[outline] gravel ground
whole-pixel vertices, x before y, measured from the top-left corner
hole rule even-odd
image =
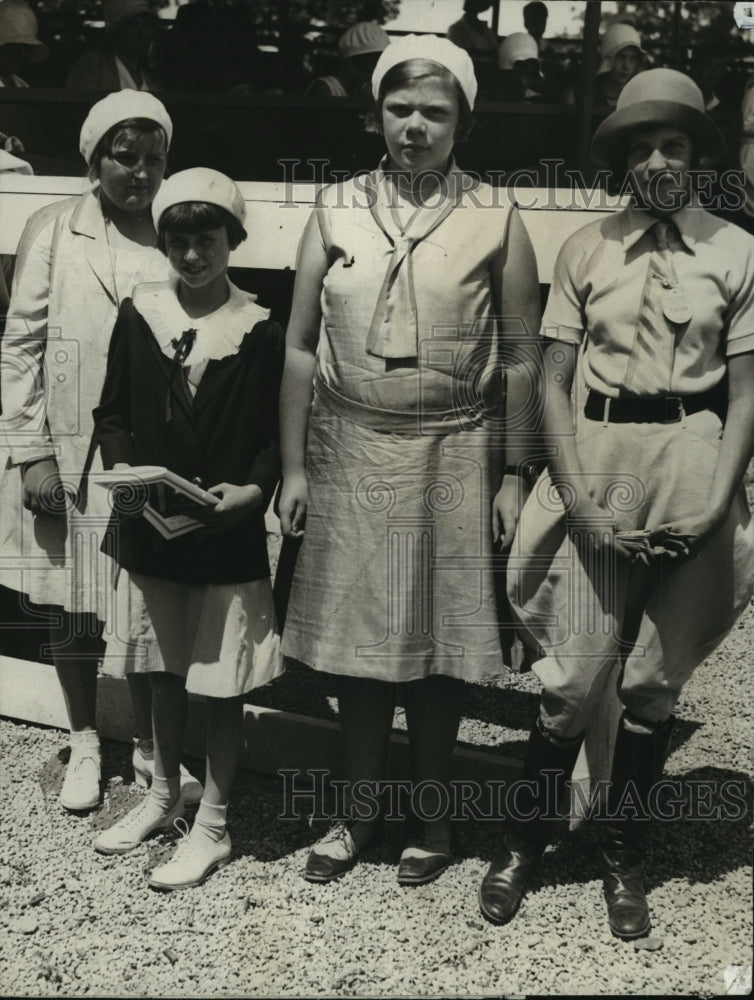
[[[0,991],[15,996],[469,996],[595,994],[713,995],[741,991],[752,966],[751,793],[752,686],[750,676],[754,615],[751,608],[724,646],[698,670],[684,696],[666,774],[681,781],[685,797],[713,782],[709,805],[723,805],[719,783],[731,778],[745,783],[746,815],[734,820],[680,821],[656,825],[649,896],[655,924],[650,949],[612,939],[607,927],[593,829],[566,834],[549,852],[516,920],[504,929],[487,925],[478,914],[476,891],[499,837],[498,824],[468,823],[458,832],[458,861],[433,885],[406,890],[397,886],[394,870],[404,837],[400,824],[389,824],[384,841],[336,885],[311,886],[300,877],[308,846],[318,834],[304,819],[281,821],[282,785],[278,778],[241,772],[229,808],[234,861],[201,888],[167,896],[148,890],[145,874],[168,856],[173,838],[164,834],[121,859],[97,856],[91,846],[94,835],[143,795],[133,784],[125,745],[105,743],[105,801],[98,813],[68,815],[57,802],[67,752],[65,733],[0,720],[0,745],[6,766],[0,779],[7,806],[0,819]],[[472,694],[464,738],[515,756],[522,751],[536,692],[531,674]],[[327,692],[319,685],[317,703],[332,712]]]

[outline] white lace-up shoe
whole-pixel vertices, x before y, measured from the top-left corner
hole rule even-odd
[[[198,886],[211,874],[229,862],[231,853],[231,843],[227,829],[220,841],[214,841],[195,825],[189,832],[186,822],[178,820],[175,825],[184,835],[173,856],[167,863],[154,869],[148,883],[150,887],[163,890],[174,890]]]
[[[71,746],[71,753],[60,795],[60,802],[66,809],[76,811],[94,808],[99,802],[100,792],[101,762],[99,748],[96,743]]]
[[[133,738],[134,748],[132,756],[132,765],[134,770],[135,782],[139,787],[148,788],[153,779],[154,759],[154,745],[153,740],[141,740]],[[203,793],[203,787],[200,781],[191,774],[185,766],[180,764],[181,791],[185,805],[197,803],[201,800]]]
[[[167,813],[151,796],[108,829],[102,832],[94,842],[95,851],[109,855],[126,853],[134,849],[154,832],[169,829],[175,821],[182,817],[184,812],[184,803],[181,796],[176,803]]]

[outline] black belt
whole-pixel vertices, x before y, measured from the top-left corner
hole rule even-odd
[[[704,410],[713,410],[724,420],[724,405],[719,387],[704,392],[685,396],[649,397],[624,397],[612,398],[590,389],[583,412],[587,419],[614,422],[676,422],[681,420],[683,413],[687,415]]]

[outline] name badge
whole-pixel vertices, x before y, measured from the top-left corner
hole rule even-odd
[[[685,292],[680,287],[674,287],[664,290],[662,298],[662,306],[665,317],[671,322],[677,324],[683,324],[688,323],[691,319],[693,314]]]

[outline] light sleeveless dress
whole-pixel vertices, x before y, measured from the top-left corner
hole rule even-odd
[[[490,502],[500,476],[503,391],[499,332],[494,316],[491,270],[504,240],[511,208],[500,193],[484,185],[465,192],[450,205],[442,197],[423,222],[422,234],[405,259],[383,176],[376,171],[367,192],[363,176],[325,190],[315,213],[330,264],[322,289],[323,316],[306,453],[309,499],[304,537],[293,581],[283,639],[283,653],[325,672],[405,682],[437,673],[470,680],[491,679],[503,669],[494,592]],[[400,306],[385,274],[396,259],[411,283],[409,320],[416,319],[416,358],[387,358],[367,352],[366,345]]]

